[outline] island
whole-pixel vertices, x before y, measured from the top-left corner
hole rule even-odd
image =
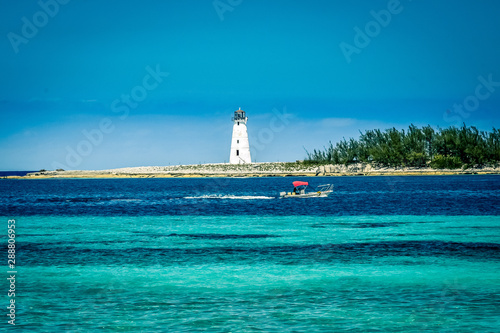
[[[8,176],[3,178],[12,179],[45,179],[52,178],[56,179],[67,178],[171,178],[182,177],[186,178],[199,177],[308,177],[331,176],[397,176],[420,175],[455,175],[478,174],[500,174],[500,166],[490,166],[449,169],[437,169],[429,167],[376,167],[366,163],[359,163],[346,165],[338,164],[318,164],[305,161],[297,161],[295,162],[284,162],[236,164],[221,163],[188,165],[131,167],[103,170],[70,170],[48,171],[44,170],[30,173],[24,176]]]
[[[486,174],[500,174],[500,130],[493,128],[491,132],[481,131],[474,126],[468,127],[464,124],[461,128],[454,127],[433,129],[430,125],[420,128],[412,124],[406,129],[367,130],[357,139],[343,139],[335,144],[331,142],[322,150],[306,151],[307,159],[291,162],[251,162],[246,127],[240,131],[247,119],[244,110],[235,111],[234,123],[236,136],[232,141],[230,163],[218,163],[187,165],[130,167],[102,170],[63,170],[31,172],[23,176],[6,176],[2,178],[17,179],[79,178],[163,178],[186,177],[307,177],[326,176],[445,175]]]

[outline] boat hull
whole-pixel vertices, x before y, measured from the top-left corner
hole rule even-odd
[[[284,192],[280,193],[280,197],[283,198],[311,198],[324,197],[328,197],[329,194],[333,192],[334,191],[322,191],[324,192],[319,191],[317,192],[313,192],[301,194],[297,194],[289,193]]]

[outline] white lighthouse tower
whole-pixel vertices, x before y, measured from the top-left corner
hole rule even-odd
[[[230,155],[229,164],[238,164],[251,163],[251,159],[249,143],[246,123],[248,119],[245,112],[240,108],[234,112],[234,116],[232,118],[233,124],[234,122],[233,128]]]

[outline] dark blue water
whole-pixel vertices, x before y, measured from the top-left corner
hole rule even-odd
[[[500,176],[427,176],[407,177],[334,177],[300,178],[314,185],[333,183],[335,187],[332,196],[318,200],[295,200],[275,199],[280,191],[291,191],[291,178],[261,178],[239,179],[222,178],[212,179],[98,179],[85,180],[77,179],[47,180],[4,180],[0,182],[0,215],[16,216],[21,215],[91,215],[95,216],[194,215],[313,215],[321,216],[364,215],[500,215]]]

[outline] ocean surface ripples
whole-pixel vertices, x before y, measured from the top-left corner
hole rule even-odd
[[[263,178],[233,179],[229,178],[183,179],[98,179],[82,180],[78,179],[44,180],[1,180],[0,191],[8,193],[0,198],[0,215],[82,215],[115,216],[129,215],[133,216],[156,215],[253,215],[257,214],[272,215],[422,215],[500,215],[500,187],[496,176],[422,176],[416,177],[318,177],[308,179],[312,186],[330,182],[335,185],[334,191],[329,198],[292,200],[278,199],[278,192],[291,190],[291,178]]]
[[[239,179],[172,179],[0,180],[0,211],[3,219],[16,219],[16,325],[20,330],[43,332],[92,331],[194,332],[496,332],[500,325],[500,176],[437,177],[352,177],[303,179],[315,184],[334,182],[335,192],[328,198],[286,200],[276,198],[277,192],[289,189],[291,178]],[[7,233],[3,233],[0,247],[7,252]]]

